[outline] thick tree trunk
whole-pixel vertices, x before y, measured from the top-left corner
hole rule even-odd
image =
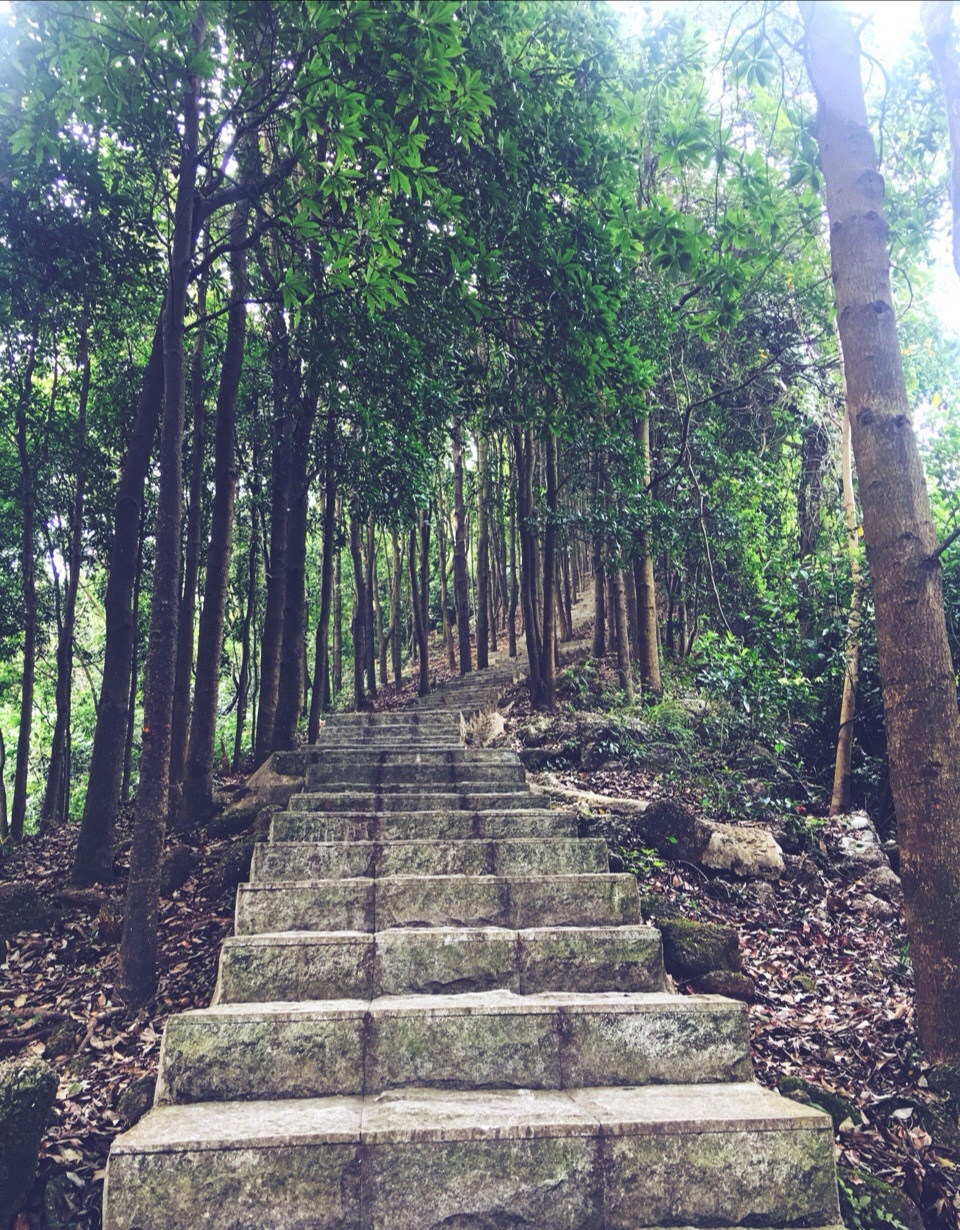
[[[340,695],[343,685],[342,621],[341,551],[338,544],[334,550],[333,567],[332,657],[331,673],[334,698]],[[339,507],[337,518],[339,527]]]
[[[230,259],[231,291],[226,341],[217,402],[214,451],[214,492],[202,607],[198,636],[196,681],[185,776],[182,820],[183,828],[205,824],[212,811],[214,745],[218,712],[220,667],[226,604],[229,581],[238,472],[236,453],[237,402],[245,347],[247,278],[247,254],[244,245],[251,203],[245,198],[234,208],[229,234],[234,248]]]
[[[417,528],[414,524],[410,529],[409,552],[409,568],[414,628],[418,652],[419,673],[418,678],[418,693],[422,696],[429,694],[430,688],[427,636],[422,605],[420,601],[417,570]]]
[[[73,645],[76,609],[82,559],[83,523],[86,475],[86,422],[91,373],[87,319],[85,311],[80,326],[79,362],[81,373],[75,443],[76,474],[73,505],[71,515],[68,573],[62,624],[59,631],[57,651],[56,716],[45,795],[41,816],[42,825],[65,821],[68,817],[70,789],[70,769],[69,760],[73,662]]]
[[[509,567],[510,573],[507,618],[508,656],[512,658],[517,657],[517,614],[519,606],[519,589],[517,543],[517,510],[518,492],[517,469],[514,463],[512,489],[510,493],[509,524]]]
[[[171,789],[170,823],[178,827],[182,819],[178,786],[183,781],[189,735],[197,596],[201,554],[202,513],[206,451],[206,409],[204,393],[203,364],[206,330],[207,276],[205,272],[198,287],[198,319],[191,364],[190,384],[192,417],[192,450],[187,512],[182,594],[179,619],[178,646],[174,700],[170,771]]]
[[[461,676],[472,671],[472,656],[470,640],[469,597],[469,582],[466,553],[466,525],[464,499],[464,474],[461,429],[458,424],[453,431],[452,448],[454,491],[454,554],[453,558],[454,594],[456,609],[459,655],[459,669]]]
[[[490,617],[490,562],[488,508],[489,501],[486,444],[482,434],[477,437],[478,461],[478,519],[476,568],[477,576],[476,634],[477,638],[477,669],[486,669],[489,665]]]
[[[102,682],[82,820],[70,882],[79,888],[113,881],[113,836],[127,758],[128,728],[132,713],[130,697],[136,629],[133,597],[140,573],[141,518],[146,477],[157,426],[163,404],[164,379],[163,322],[157,327],[117,491],[114,530],[104,603],[105,617],[105,638]]]
[[[960,1060],[960,716],[944,615],[941,570],[927,491],[907,398],[890,284],[883,192],[861,84],[859,43],[848,14],[832,3],[803,1],[800,7],[806,30],[806,59],[819,105],[818,136],[831,232],[831,259],[867,556],[872,578],[892,791],[897,814],[904,907],[915,975],[917,1014],[921,1040],[932,1062]]]
[[[183,490],[182,477],[182,450],[185,394],[183,342],[188,280],[193,249],[193,213],[197,165],[200,81],[192,75],[183,100],[183,134],[170,261],[170,283],[163,328],[164,407],[160,455],[160,480],[156,524],[156,544],[149,647],[145,671],[144,710],[144,738],[120,951],[119,989],[126,1003],[142,1004],[156,988],[157,929],[162,852],[168,797],[172,713],[177,647]],[[202,45],[206,28],[201,9],[196,11],[191,32],[196,47]]]

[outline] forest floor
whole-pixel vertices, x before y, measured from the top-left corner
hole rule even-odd
[[[921,1211],[927,1230],[958,1230],[960,1221],[960,1139],[942,1138],[943,1106],[928,1087],[913,1018],[912,982],[906,937],[896,908],[880,917],[856,882],[832,869],[830,824],[817,819],[807,822],[802,874],[775,884],[747,884],[651,856],[636,836],[635,820],[612,809],[590,822],[625,863],[639,872],[642,893],[665,895],[689,918],[725,923],[738,931],[745,969],[757,988],[750,1012],[753,1056],[758,1080],[772,1087],[794,1075],[845,1099],[860,1112],[864,1122],[838,1121],[837,1155],[846,1187],[855,1197],[862,1172],[902,1187]],[[192,853],[187,881],[164,897],[161,914],[160,990],[156,999],[136,1014],[117,1002],[114,985],[130,823],[129,807],[121,818],[116,886],[72,901],[63,897],[75,842],[74,828],[29,840],[0,866],[0,879],[31,883],[59,906],[61,918],[49,931],[7,939],[0,969],[0,1059],[37,1055],[52,1063],[61,1078],[55,1108],[43,1141],[40,1172],[27,1208],[15,1223],[15,1230],[88,1230],[98,1227],[103,1174],[110,1143],[151,1097],[163,1026],[169,1014],[208,1004],[213,991],[220,943],[232,928],[234,886],[243,875],[243,852],[249,833],[221,839],[204,833],[169,841],[168,850],[183,842]],[[696,807],[700,801],[695,786],[636,761],[612,758],[592,769],[558,769],[555,777],[568,786],[621,798],[650,799],[666,791]],[[532,717],[522,684],[507,698],[507,739],[520,747],[522,732]],[[388,691],[377,707],[392,707],[414,697],[412,685],[398,699]],[[556,720],[557,747],[565,731],[563,709]],[[538,736],[550,747],[549,723]]]

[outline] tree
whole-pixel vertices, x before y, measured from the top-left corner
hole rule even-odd
[[[916,979],[919,1030],[932,1061],[960,1060],[960,714],[945,622],[941,571],[928,495],[910,413],[891,292],[883,191],[860,78],[860,45],[849,17],[837,3],[802,0],[800,7],[806,35],[806,61],[819,106],[817,134],[830,227],[831,261],[868,560],[872,578],[893,797],[896,805],[905,912]]]

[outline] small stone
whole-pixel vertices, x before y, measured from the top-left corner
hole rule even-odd
[[[0,885],[0,940],[9,938],[23,932],[46,932],[59,917],[59,913],[31,884],[12,882]]]
[[[664,963],[668,972],[679,978],[695,978],[714,971],[724,970],[739,972],[742,966],[737,933],[734,929],[716,923],[701,923],[685,919],[664,919],[659,923],[663,944]]]
[[[117,1110],[132,1128],[153,1107],[156,1088],[156,1076],[144,1075],[133,1082],[121,1093],[117,1101]]]
[[[669,898],[660,894],[648,894],[640,898],[640,906],[643,919],[655,923],[661,919],[681,918],[682,914],[680,907]]]
[[[839,1131],[843,1123],[848,1120],[856,1127],[863,1123],[862,1115],[852,1102],[837,1094],[797,1077],[785,1077],[780,1082],[779,1089],[782,1094],[805,1105],[814,1106],[822,1110],[831,1117],[835,1131]]]
[[[248,841],[231,844],[221,856],[215,867],[206,895],[211,899],[216,899],[231,891],[249,878],[254,843]]]
[[[707,844],[700,856],[701,865],[713,870],[726,871],[740,878],[774,880],[780,878],[785,867],[783,853],[771,833],[764,829],[727,824],[714,824]]]
[[[0,1064],[0,1226],[6,1226],[20,1207],[31,1188],[37,1167],[40,1142],[48,1113],[53,1105],[58,1084],[56,1075],[49,1065],[38,1061],[20,1062]]]
[[[726,970],[713,970],[695,979],[690,984],[692,990],[698,994],[717,994],[748,1003],[754,1002],[756,995],[756,988],[753,979],[745,973]]]
[[[891,903],[898,905],[902,899],[902,888],[900,879],[889,866],[877,866],[866,873],[862,878],[860,883],[866,891]]]
[[[803,973],[799,973],[790,980],[792,985],[807,994],[815,994],[817,990],[817,982],[812,976]]]
[[[198,861],[196,853],[188,846],[182,843],[174,846],[164,854],[161,872],[161,882],[160,889],[162,897],[169,897],[184,885],[194,870]]]

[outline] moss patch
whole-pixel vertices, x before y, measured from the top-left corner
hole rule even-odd
[[[0,1225],[6,1226],[21,1206],[31,1187],[36,1172],[41,1138],[47,1116],[56,1095],[57,1079],[52,1067],[42,1062],[0,1064]]]
[[[719,924],[695,922],[687,919],[660,919],[659,926],[662,934],[664,963],[668,973],[681,978],[695,978],[716,970],[742,971],[742,964],[737,934],[734,929]]]

